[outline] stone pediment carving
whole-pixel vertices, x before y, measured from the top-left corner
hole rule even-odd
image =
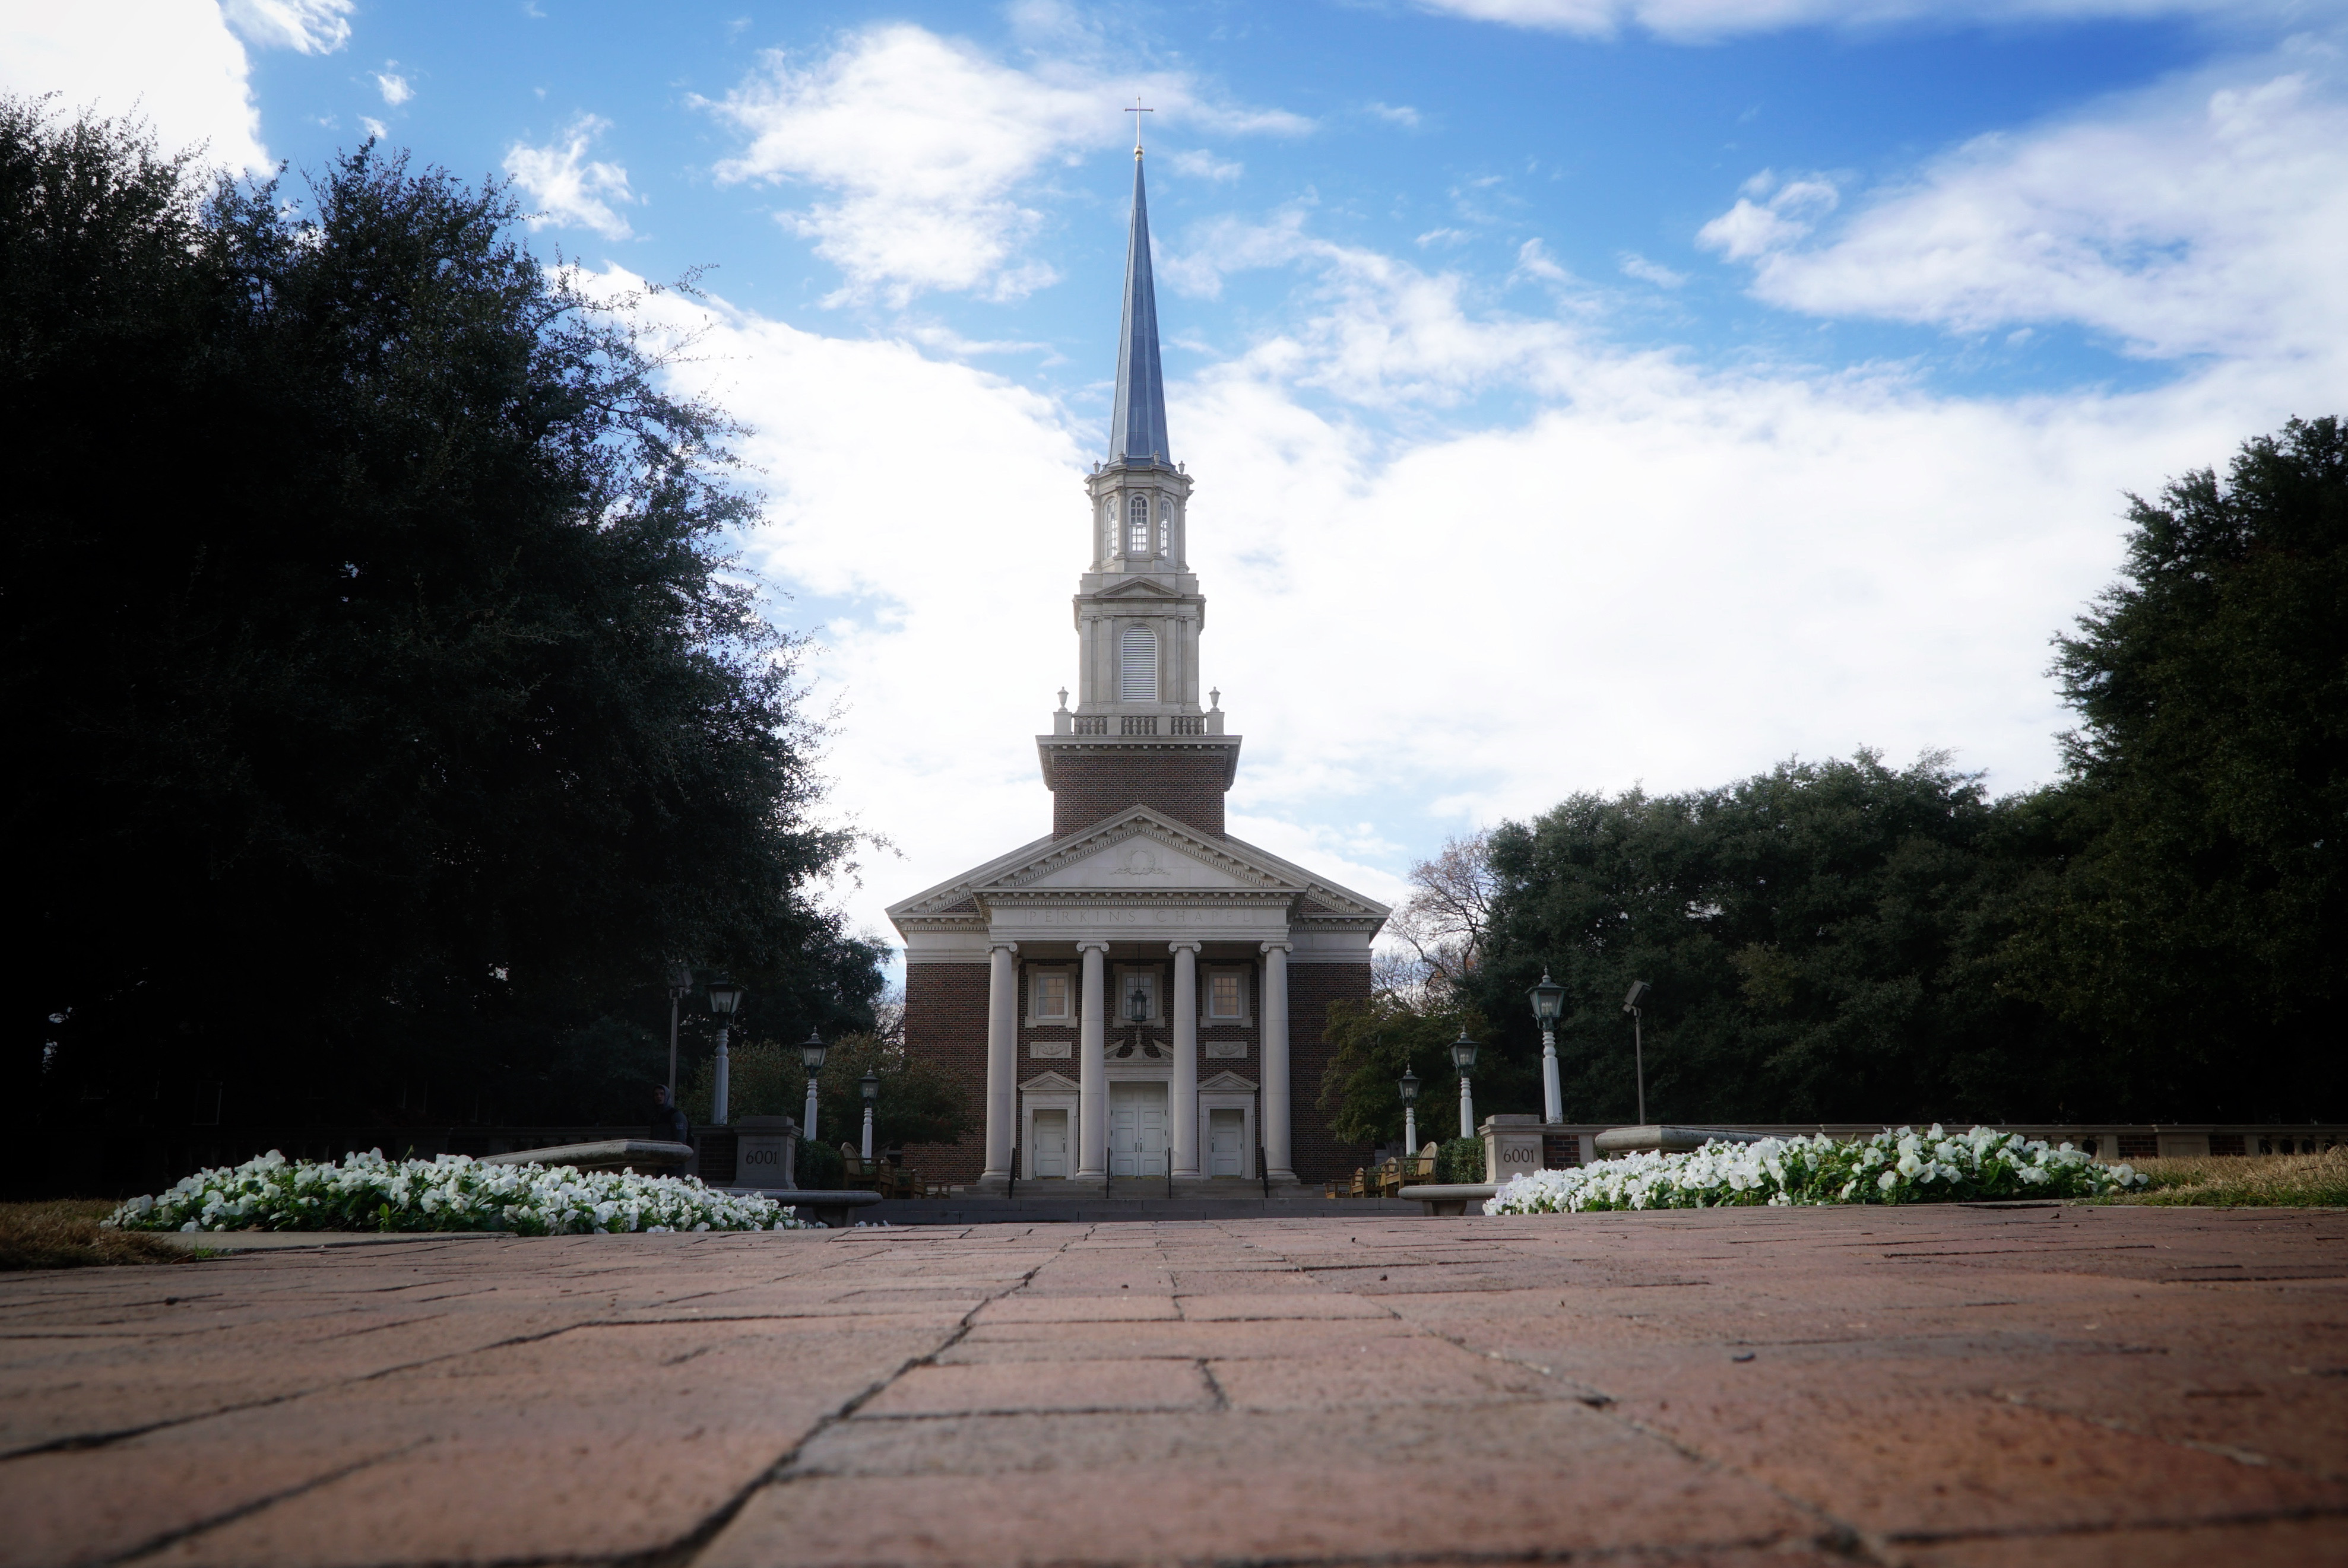
[[[1307,884],[1230,847],[1230,841],[1211,841],[1143,807],[1056,845],[1026,864],[1002,867],[977,890],[980,896],[1014,892],[1099,891],[1119,893],[1194,892],[1250,893],[1293,896],[1305,892]]]

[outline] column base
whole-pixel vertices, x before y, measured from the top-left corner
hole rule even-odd
[[[984,1172],[966,1186],[964,1192],[969,1195],[996,1197],[1007,1195],[1011,1186],[1009,1172]]]

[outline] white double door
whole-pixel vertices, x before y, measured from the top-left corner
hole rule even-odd
[[[1111,1175],[1120,1177],[1165,1177],[1169,1172],[1169,1128],[1167,1085],[1161,1082],[1110,1083],[1108,1112],[1108,1154]]]

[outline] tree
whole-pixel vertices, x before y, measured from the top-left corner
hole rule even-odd
[[[2070,808],[2077,814],[2079,847],[2048,887],[2015,951],[2032,979],[2066,1016],[2116,1043],[2112,1067],[2137,1115],[2295,1120],[2340,1114],[2348,1091],[2337,1019],[2348,994],[2348,427],[2326,417],[2245,443],[2223,483],[2209,468],[2167,485],[2157,504],[2134,496],[2125,575],[2058,644],[2054,673],[2082,723],[2065,739]]]
[[[57,124],[42,105],[0,101],[0,407],[17,455],[0,586],[14,611],[4,699],[31,764],[10,769],[7,815],[26,936],[8,1060],[21,1087],[57,1102],[178,1110],[191,1079],[226,1084],[230,1116],[387,1117],[424,1082],[450,1111],[485,1095],[505,1115],[636,1113],[663,1048],[663,961],[681,954],[749,979],[778,1030],[870,1026],[877,950],[847,936],[813,892],[851,846],[812,817],[821,794],[792,671],[798,644],[766,621],[724,542],[756,506],[730,479],[722,413],[671,395],[620,304],[597,306],[512,241],[513,201],[367,146],[338,160],[298,200],[275,182],[211,187],[119,123]]]

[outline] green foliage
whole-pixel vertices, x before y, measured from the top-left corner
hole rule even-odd
[[[850,1034],[832,1041],[819,1079],[819,1138],[831,1149],[836,1170],[839,1143],[860,1144],[863,1102],[860,1084],[867,1071],[875,1071],[880,1082],[875,1103],[875,1150],[911,1143],[954,1143],[973,1126],[967,1095],[940,1065],[870,1034]],[[729,1115],[803,1115],[807,1077],[798,1045],[747,1040],[729,1048]],[[714,1059],[704,1058],[680,1090],[680,1101],[697,1126],[709,1122],[714,1096]]]
[[[1454,1138],[1441,1141],[1437,1151],[1437,1181],[1446,1184],[1481,1184],[1486,1179],[1486,1153],[1482,1138]]]
[[[1399,1142],[1406,1128],[1398,1084],[1406,1069],[1420,1077],[1416,1122],[1422,1145],[1457,1120],[1457,1076],[1448,1047],[1464,1029],[1473,1037],[1481,1033],[1482,1020],[1468,1009],[1426,1009],[1407,998],[1385,990],[1364,1001],[1337,1001],[1329,1008],[1323,1039],[1335,1048],[1325,1068],[1318,1099],[1339,1141],[1381,1144]],[[1481,1066],[1470,1080],[1480,1096],[1483,1081]]]
[[[795,1178],[801,1188],[821,1191],[839,1191],[848,1186],[843,1156],[836,1145],[828,1143],[809,1143],[802,1142],[797,1147]]]
[[[2337,1112],[2346,1089],[2336,1018],[2348,995],[2348,428],[2327,417],[2246,443],[2224,483],[2205,468],[2167,486],[2157,505],[2133,497],[2127,572],[2060,646],[2055,671],[2083,725],[2065,741],[2081,851],[2061,868],[2018,948],[2031,977],[2066,1017],[2128,1047],[2116,1066],[2133,1101],[2207,1116],[2291,1120]]]
[[[222,1084],[228,1117],[379,1118],[639,1119],[664,1053],[664,960],[688,954],[751,985],[746,1025],[775,1033],[871,1026],[878,958],[813,897],[850,846],[812,820],[819,788],[792,673],[797,642],[767,623],[724,548],[754,501],[731,485],[723,415],[664,392],[660,364],[627,326],[628,301],[592,302],[513,242],[510,198],[366,149],[332,165],[303,200],[272,183],[199,190],[192,169],[118,124],[57,125],[41,106],[0,99],[0,409],[16,457],[0,572],[15,630],[4,684],[10,731],[38,747],[7,779],[17,837],[23,987],[5,1061],[19,1090],[116,1115],[184,1114],[196,1081]]]
[[[2092,1092],[2096,1077],[2072,1038],[2041,1009],[2001,989],[2000,948],[2051,830],[2032,803],[1987,801],[1977,779],[1931,755],[1900,771],[1863,752],[1850,761],[1792,762],[1725,788],[1673,795],[1575,796],[1534,822],[1496,829],[1489,851],[1498,886],[1487,958],[1465,989],[1497,1025],[1486,1053],[1516,1064],[1519,1103],[1489,1101],[1489,1110],[1539,1109],[1538,1038],[1524,995],[1546,967],[1567,992],[1558,1036],[1568,1121],[1622,1122],[1635,1116],[1632,1024],[1621,1000],[1634,978],[1654,986],[1644,1012],[1648,1120],[1706,1121],[1999,1120],[2053,1114]]]

